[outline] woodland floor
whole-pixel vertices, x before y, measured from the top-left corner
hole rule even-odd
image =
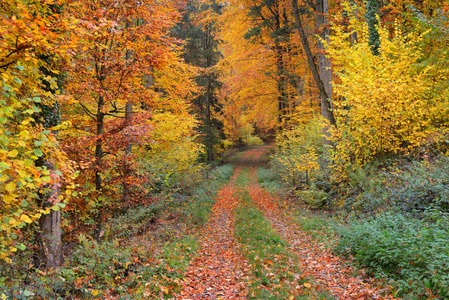
[[[265,146],[247,151],[235,164],[234,173],[228,184],[221,189],[212,210],[212,214],[207,224],[198,235],[201,247],[187,269],[183,285],[175,299],[332,299],[394,299],[384,295],[385,291],[372,280],[357,272],[345,261],[333,255],[329,249],[302,231],[299,224],[295,224],[290,212],[277,196],[263,189],[257,182],[257,171],[261,162],[261,156],[269,148]],[[261,219],[245,219],[246,214],[259,215]],[[266,230],[252,236],[248,235],[261,229]]]

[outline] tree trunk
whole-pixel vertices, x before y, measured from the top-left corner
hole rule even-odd
[[[330,100],[332,95],[329,95],[322,78],[319,72],[312,53],[306,36],[302,24],[299,12],[297,0],[292,0],[293,8],[293,12],[295,20],[296,27],[300,36],[301,42],[307,57],[308,65],[312,73],[315,82],[318,88],[320,93],[321,105],[321,113],[324,118],[328,121],[331,126],[335,126],[336,122],[333,114]],[[333,145],[329,139],[329,128],[323,128],[324,138],[323,143],[327,145]],[[322,65],[325,66],[325,63]],[[331,92],[331,89],[328,91]]]
[[[95,177],[95,181],[96,189],[98,196],[102,193],[101,162],[103,155],[103,149],[102,136],[104,132],[104,113],[102,112],[104,104],[104,100],[102,96],[100,96],[98,102],[97,113],[96,117],[97,125],[96,135],[97,139],[95,151],[96,166]],[[96,227],[94,230],[94,239],[99,242],[101,238],[102,220],[102,209],[98,199],[97,198],[98,211],[96,217]]]
[[[60,210],[56,211],[52,210],[47,214],[43,214],[39,219],[39,227],[40,231],[38,236],[39,238],[40,249],[38,250],[38,254],[41,264],[45,265],[46,270],[59,267],[63,262],[63,256],[61,234],[60,226],[61,216]],[[45,187],[50,191],[46,193],[40,193],[39,198],[41,207],[46,208],[53,206],[59,202],[60,190],[58,182],[54,182]],[[55,167],[51,161],[42,157],[36,161],[36,166],[45,167],[50,173],[54,173]]]
[[[330,58],[325,55],[325,50],[324,45],[322,41],[329,41],[328,13],[328,0],[316,0],[316,17],[317,27],[321,33],[319,35],[321,39],[318,40],[318,62],[320,76],[327,94],[328,99],[324,99],[327,101],[332,99],[331,72],[331,63]],[[332,102],[330,102],[330,106],[332,107]]]
[[[123,187],[122,202],[125,206],[126,208],[129,203],[130,197],[130,191],[129,187],[128,180],[130,173],[129,167],[127,162],[128,156],[132,151],[132,144],[128,143],[125,148],[125,155],[123,165],[123,184],[122,182]],[[129,100],[126,104],[125,111],[125,121],[127,126],[129,126],[131,122],[132,113],[133,109],[133,103]],[[126,50],[126,52],[125,56],[126,60],[131,60],[132,56],[132,54],[131,50]]]
[[[335,120],[333,120],[334,124],[329,121],[335,117],[333,117],[332,107],[331,64],[330,58],[326,56],[323,41],[329,41],[328,12],[328,0],[316,0],[316,26],[320,32],[318,42],[318,64],[320,77],[326,92],[326,96],[321,95],[321,114],[331,125],[335,125]],[[330,138],[329,126],[325,126],[323,129],[323,143],[332,147],[332,143],[329,138]]]

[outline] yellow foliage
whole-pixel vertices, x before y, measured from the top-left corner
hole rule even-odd
[[[70,25],[67,20],[60,20],[44,17],[53,14],[47,1],[5,0],[0,6],[0,61],[1,68],[0,79],[0,259],[10,262],[9,254],[24,246],[18,242],[19,231],[25,226],[38,220],[42,213],[48,213],[51,208],[41,209],[37,206],[38,191],[45,193],[47,183],[56,181],[61,184],[66,180],[70,181],[70,165],[66,156],[59,148],[55,136],[35,122],[33,116],[40,112],[38,107],[39,103],[48,105],[54,102],[54,95],[44,89],[42,82],[43,75],[41,69],[44,65],[38,55],[51,53],[54,61],[65,58],[64,36]],[[52,158],[58,170],[51,174],[48,169],[35,166],[35,160],[43,155]],[[57,86],[56,80],[49,77],[45,79],[53,89]],[[44,67],[52,68],[51,62]],[[56,75],[58,70],[52,70]],[[52,4],[59,4],[56,0]]]
[[[292,129],[281,133],[276,139],[277,151],[272,157],[275,164],[276,164],[281,176],[284,181],[293,185],[297,184],[301,178],[310,179],[314,179],[320,167],[318,161],[319,155],[322,155],[322,128],[320,116],[316,116],[308,123],[298,125]]]
[[[333,85],[335,94],[334,103],[334,110],[339,128],[334,129],[333,136],[336,147],[334,154],[335,161],[340,162],[339,166],[354,162],[360,166],[378,156],[395,153],[407,153],[423,144],[435,129],[432,125],[432,120],[435,113],[429,93],[430,83],[428,76],[431,67],[417,68],[418,62],[423,55],[422,41],[425,33],[419,33],[419,29],[407,35],[396,26],[393,39],[391,38],[388,28],[380,26],[378,30],[380,35],[381,44],[379,56],[373,55],[367,40],[367,26],[363,19],[357,17],[348,4],[345,8],[352,16],[349,21],[349,25],[344,25],[342,12],[336,18],[337,22],[332,25],[332,33],[327,49],[333,61],[335,75]],[[350,38],[354,31],[357,35],[357,42]]]
[[[187,114],[181,115],[177,115],[166,112],[160,112],[154,114],[152,118],[154,129],[151,135],[151,143],[148,150],[143,154],[144,160],[143,162],[146,168],[150,168],[149,171],[153,173],[158,177],[164,177],[167,185],[171,183],[171,177],[176,176],[187,176],[196,172],[202,167],[197,163],[199,157],[204,151],[202,144],[196,141],[197,134],[194,130],[198,123],[192,116]]]

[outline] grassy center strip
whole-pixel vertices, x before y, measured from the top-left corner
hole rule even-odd
[[[331,299],[327,295],[312,290],[312,285],[307,278],[301,275],[301,272],[295,257],[287,250],[285,241],[280,238],[280,237],[265,218],[260,210],[256,208],[245,188],[249,181],[249,173],[247,169],[244,169],[236,181],[237,188],[241,191],[237,195],[241,201],[239,206],[235,213],[235,233],[236,237],[242,246],[243,254],[249,261],[252,266],[253,274],[253,281],[249,283],[249,295],[251,299]]]

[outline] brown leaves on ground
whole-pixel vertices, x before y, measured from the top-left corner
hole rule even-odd
[[[278,206],[278,202],[275,196],[264,190],[257,183],[253,183],[250,187],[250,196],[283,239],[287,241],[289,245],[289,249],[299,257],[304,276],[309,275],[324,288],[340,299],[393,299],[393,296],[382,296],[382,292],[385,292],[381,287],[376,285],[373,279],[362,278],[362,274],[354,276],[355,270],[344,261],[338,257],[334,256],[324,245],[316,242],[308,235],[302,231],[300,227],[294,224],[291,219],[287,216],[285,211]],[[257,176],[255,168],[251,171],[252,177]]]
[[[249,193],[252,199],[270,222],[273,227],[288,244],[288,249],[297,256],[302,272],[301,277],[311,277],[316,282],[304,283],[300,289],[324,289],[329,291],[338,299],[393,299],[393,296],[382,296],[384,290],[371,279],[367,279],[363,274],[355,275],[355,271],[342,259],[333,255],[324,245],[318,243],[300,229],[287,215],[285,209],[279,208],[276,197],[263,189],[257,183],[257,166],[261,156],[268,147],[262,147],[250,150],[236,163],[236,168],[229,184],[220,191],[213,209],[211,218],[201,233],[201,248],[191,263],[186,273],[182,289],[176,299],[248,299],[248,282],[250,282],[250,265],[239,250],[239,246],[234,237],[233,221],[235,208],[238,204],[234,183],[243,166],[248,166],[251,170],[251,183],[249,187]]]
[[[177,299],[247,299],[247,286],[249,270],[249,264],[239,251],[239,247],[234,237],[233,216],[234,209],[237,204],[237,200],[234,196],[234,183],[241,170],[241,167],[236,167],[229,184],[219,191],[217,199],[212,209],[212,216],[201,233],[201,248],[191,263],[185,274],[186,278],[181,291]],[[248,158],[251,154],[245,154],[242,159]]]

